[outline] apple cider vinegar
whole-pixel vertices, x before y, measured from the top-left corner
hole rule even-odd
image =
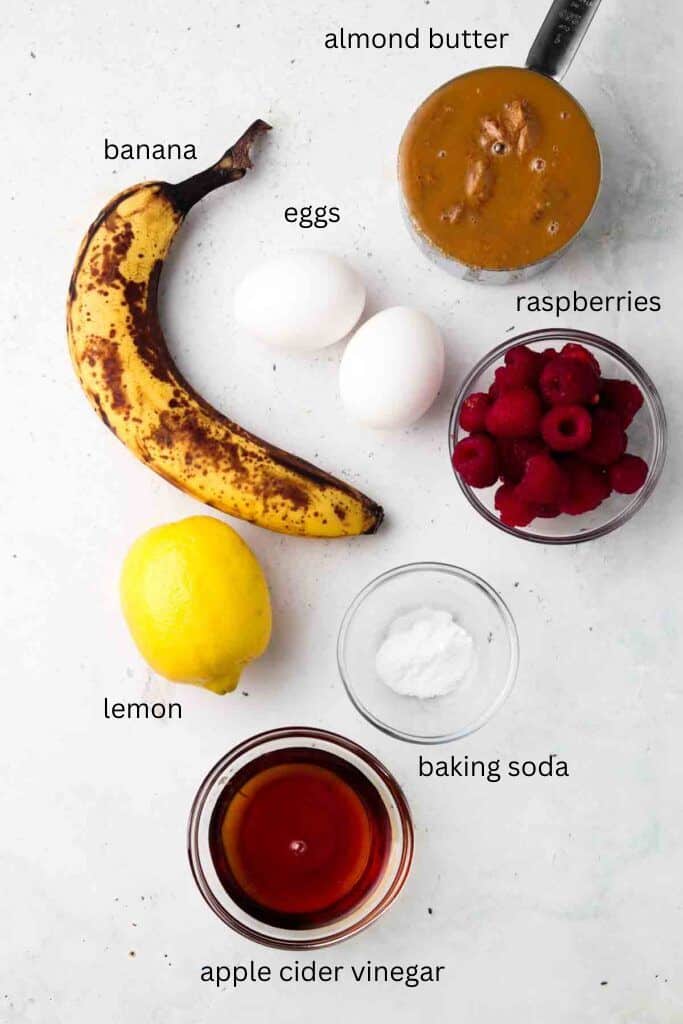
[[[384,803],[372,782],[356,767],[332,753],[312,748],[289,748],[262,755],[238,771],[221,793],[213,812],[209,830],[209,845],[215,869],[225,890],[244,911],[269,925],[292,929],[309,929],[328,924],[358,906],[377,884],[387,862],[392,830]]]

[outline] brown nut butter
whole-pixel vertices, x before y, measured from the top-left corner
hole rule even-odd
[[[418,108],[405,130],[399,153],[399,178],[409,214],[417,230],[446,255],[470,267],[491,270],[515,270],[537,263],[563,248],[583,226],[595,203],[601,180],[601,157],[594,130],[579,104],[555,81],[531,70],[509,67],[492,67],[469,72],[443,85]]]

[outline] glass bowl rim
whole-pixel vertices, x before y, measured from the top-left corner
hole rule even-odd
[[[414,744],[433,745],[456,741],[472,734],[484,726],[503,705],[514,688],[519,666],[519,636],[515,621],[508,606],[499,593],[483,578],[465,568],[438,561],[424,561],[403,564],[383,572],[369,582],[359,591],[346,610],[339,629],[337,644],[337,660],[339,672],[348,697],[361,716],[386,735]],[[489,707],[473,722],[462,728],[435,736],[423,736],[405,732],[389,725],[374,715],[361,701],[351,684],[345,663],[344,652],[349,627],[366,598],[385,583],[401,575],[427,570],[440,572],[455,576],[482,591],[498,611],[505,627],[510,647],[510,658],[504,686]]]
[[[448,448],[452,472],[461,491],[471,506],[487,521],[508,535],[534,543],[553,545],[575,544],[605,536],[626,523],[642,506],[653,492],[662,472],[666,457],[668,442],[668,432],[666,416],[661,398],[653,381],[637,360],[618,345],[601,336],[583,330],[553,327],[525,332],[508,339],[491,349],[468,373],[456,395],[448,422]],[[560,339],[585,345],[606,353],[630,372],[646,395],[652,411],[654,452],[645,484],[622,510],[606,523],[593,529],[561,536],[546,534],[531,534],[505,524],[484,505],[452,467],[452,459],[461,408],[475,381],[510,349],[518,345]]]
[[[304,950],[328,947],[352,937],[371,925],[393,904],[405,885],[412,864],[414,849],[414,828],[409,804],[398,781],[382,762],[365,748],[346,737],[328,730],[303,726],[288,726],[262,731],[237,744],[218,760],[203,778],[192,801],[187,829],[187,851],[193,878],[205,902],[225,924],[241,935],[261,945],[279,949]],[[199,823],[208,797],[219,777],[226,768],[245,754],[271,742],[284,739],[321,740],[349,752],[360,758],[378,776],[388,789],[394,802],[401,825],[400,838],[402,843],[401,856],[390,885],[380,902],[358,921],[344,928],[313,939],[276,937],[265,934],[258,930],[258,922],[252,927],[235,918],[214,894],[205,875],[199,851]]]

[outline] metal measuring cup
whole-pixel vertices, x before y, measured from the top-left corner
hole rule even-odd
[[[570,66],[602,0],[554,0],[529,51],[525,65],[527,70],[552,78],[559,84]],[[414,240],[427,257],[451,274],[464,280],[488,284],[503,284],[524,281],[542,272],[557,261],[585,228],[596,206],[602,183],[602,169],[600,180],[591,212],[569,241],[552,254],[537,261],[515,269],[485,269],[472,267],[443,252],[423,233],[413,219],[399,179],[402,212],[409,230]],[[580,108],[592,128],[590,119],[581,105],[572,97]],[[596,137],[599,152],[599,142]]]

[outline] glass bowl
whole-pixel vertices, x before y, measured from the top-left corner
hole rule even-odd
[[[339,670],[348,695],[358,711],[376,727],[395,738],[415,743],[434,744],[456,740],[472,733],[484,725],[501,706],[511,691],[517,674],[519,654],[518,636],[511,613],[497,592],[481,578],[461,568],[433,561],[400,566],[377,577],[362,590],[348,608],[340,628],[337,651]],[[384,684],[375,670],[375,656],[391,624],[397,617],[420,607],[427,607],[448,611],[474,640],[474,658],[465,676],[453,693],[429,699],[400,695]]]
[[[351,937],[366,928],[381,916],[397,898],[408,876],[413,856],[413,829],[411,815],[405,796],[393,776],[372,754],[350,740],[331,732],[305,727],[288,727],[261,733],[241,743],[225,755],[210,771],[201,784],[192,805],[188,827],[188,851],[192,873],[203,898],[222,921],[241,935],[263,945],[283,949],[299,950],[326,947]],[[285,749],[316,750],[333,754],[350,764],[366,777],[380,796],[388,817],[390,828],[389,850],[384,868],[374,888],[367,892],[361,901],[335,920],[311,929],[290,929],[272,926],[253,917],[231,898],[217,874],[209,846],[209,829],[213,811],[224,789],[236,772],[263,755]]]
[[[604,536],[628,521],[651,495],[661,474],[667,450],[667,424],[662,402],[652,381],[636,360],[617,345],[602,337],[578,330],[553,328],[525,333],[510,339],[493,349],[477,364],[464,381],[453,406],[449,423],[449,453],[452,460],[455,444],[468,433],[459,426],[460,409],[465,398],[473,392],[487,391],[493,381],[494,371],[502,362],[508,350],[522,343],[536,351],[547,347],[560,348],[568,342],[581,344],[598,359],[604,376],[631,381],[639,387],[645,402],[628,429],[628,452],[644,459],[649,465],[648,477],[640,491],[630,495],[613,494],[596,509],[578,516],[562,515],[554,519],[536,519],[527,527],[511,527],[501,522],[493,504],[497,485],[484,489],[473,489],[453,470],[458,485],[469,502],[488,522],[506,533],[532,542],[548,544],[572,544]]]

